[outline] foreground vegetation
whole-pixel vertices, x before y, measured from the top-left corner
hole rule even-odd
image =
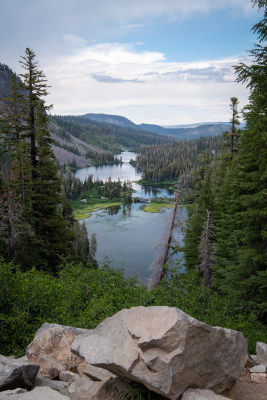
[[[56,276],[42,270],[33,269],[25,272],[13,264],[2,261],[0,265],[0,310],[0,333],[1,339],[0,354],[23,354],[26,347],[33,338],[34,333],[43,322],[48,322],[91,329],[97,326],[103,320],[124,308],[129,308],[135,306],[164,306],[177,307],[194,317],[211,325],[235,329],[242,331],[249,341],[250,352],[255,352],[255,341],[267,342],[267,328],[259,323],[254,313],[232,313],[230,302],[224,297],[212,292],[200,284],[200,279],[196,271],[192,271],[188,274],[179,273],[179,270],[172,270],[170,279],[162,282],[154,291],[149,291],[133,277],[125,279],[122,272],[110,269],[107,264],[98,269],[88,268],[82,266],[62,263]]]

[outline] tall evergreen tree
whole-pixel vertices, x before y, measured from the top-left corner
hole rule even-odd
[[[267,274],[266,269],[267,233],[266,229],[267,223],[266,191],[267,183],[266,161],[267,157],[267,51],[266,43],[267,35],[267,2],[255,1],[253,3],[264,9],[264,19],[253,27],[253,31],[258,34],[259,42],[251,52],[253,60],[251,65],[240,64],[236,66],[237,77],[238,82],[246,83],[250,90],[249,103],[243,112],[246,123],[246,129],[240,134],[240,148],[231,172],[231,179],[228,180],[227,193],[224,200],[225,210],[220,215],[216,250],[217,256],[217,261],[214,267],[214,283],[217,288],[232,297],[235,308],[256,310],[262,318],[266,318],[267,300],[267,291],[266,284]]]
[[[6,189],[2,197],[1,210],[7,209],[7,217],[1,225],[1,231],[8,232],[3,236],[8,250],[9,258],[19,262],[26,269],[34,265],[54,272],[60,261],[61,256],[72,256],[78,254],[77,261],[84,261],[89,250],[88,239],[85,230],[79,227],[78,232],[83,231],[82,239],[75,237],[76,227],[64,200],[61,195],[61,182],[57,173],[56,162],[52,149],[52,140],[48,128],[48,119],[47,112],[52,106],[46,106],[43,98],[47,95],[47,86],[43,72],[39,70],[34,52],[27,48],[21,62],[24,69],[22,85],[15,77],[12,84],[10,97],[7,101],[7,108],[4,113],[1,139],[10,152],[13,161],[11,170],[6,180]],[[77,247],[84,250],[76,251]]]

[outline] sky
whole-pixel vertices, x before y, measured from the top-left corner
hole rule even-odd
[[[18,73],[22,72],[19,61],[27,46],[35,52],[40,68],[45,73],[50,89],[45,103],[54,105],[52,114],[63,115],[81,115],[87,113],[102,113],[125,116],[136,123],[149,123],[167,126],[205,122],[229,121],[230,117],[230,97],[238,97],[240,111],[247,103],[248,92],[245,86],[235,82],[236,78],[233,67],[241,62],[250,63],[248,51],[252,49],[257,39],[251,31],[252,26],[262,18],[262,13],[247,0],[0,0],[0,62],[6,64]]]

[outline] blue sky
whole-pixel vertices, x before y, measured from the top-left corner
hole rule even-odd
[[[30,47],[36,54],[41,68],[46,75],[51,88],[47,102],[54,104],[53,114],[83,114],[89,112],[124,115],[136,123],[153,123],[167,125],[212,121],[226,121],[230,119],[229,109],[230,97],[235,96],[239,98],[241,109],[247,102],[247,89],[242,85],[236,83],[232,66],[240,62],[250,63],[247,51],[253,48],[256,38],[251,31],[251,27],[263,17],[256,8],[252,8],[250,0],[0,0],[1,9],[0,20],[0,62],[8,64],[15,72],[20,72],[19,56],[23,54],[26,47]]]

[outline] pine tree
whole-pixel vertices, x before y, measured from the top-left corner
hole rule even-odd
[[[23,104],[23,111],[26,118],[26,124],[24,128],[25,132],[25,136],[29,138],[30,142],[30,156],[32,167],[32,178],[35,179],[37,175],[37,150],[36,146],[37,126],[36,115],[41,99],[48,94],[46,81],[44,73],[38,69],[39,65],[37,61],[35,60],[36,56],[34,52],[27,47],[25,51],[25,56],[22,56],[20,62],[25,72],[19,75],[23,78],[23,83],[26,94]],[[44,111],[49,111],[52,106],[44,106]]]
[[[52,140],[48,128],[48,119],[47,112],[52,106],[46,106],[43,97],[47,95],[47,86],[43,72],[39,70],[34,52],[27,48],[26,53],[21,62],[25,72],[21,75],[24,80],[23,84],[14,77],[1,128],[1,139],[10,152],[12,159],[12,167],[6,180],[6,189],[2,195],[1,210],[7,210],[6,217],[0,227],[2,237],[8,252],[8,258],[22,264],[23,268],[27,269],[34,265],[55,272],[62,256],[69,257],[76,254],[75,245],[78,239],[74,234],[82,232],[84,244],[82,253],[78,252],[77,260],[84,262],[89,252],[89,245],[87,235],[83,228],[79,227],[76,233],[76,227],[70,210],[61,194],[61,182],[57,171],[55,158],[52,149]]]
[[[246,123],[246,128],[240,135],[240,148],[235,161],[232,166],[230,179],[228,179],[227,194],[225,189],[224,209],[221,213],[218,223],[218,234],[216,247],[217,259],[214,269],[214,283],[216,288],[232,297],[232,303],[236,309],[255,310],[262,318],[266,318],[267,300],[266,280],[267,222],[266,192],[267,182],[266,160],[267,156],[267,118],[266,114],[267,104],[267,48],[265,44],[267,37],[267,7],[266,2],[254,1],[254,4],[264,8],[264,19],[253,27],[254,32],[258,33],[259,42],[251,52],[253,59],[252,65],[239,64],[236,68],[238,75],[237,81],[246,83],[250,90],[249,103],[243,112]]]
[[[234,156],[235,152],[236,154],[238,150],[238,142],[240,134],[240,130],[236,127],[241,124],[240,123],[239,119],[238,106],[239,102],[237,98],[235,97],[231,97],[230,109],[231,111],[231,118],[230,122],[231,124],[231,128],[230,132],[224,132],[224,138],[225,142],[224,144],[227,149],[228,157],[232,160]]]

